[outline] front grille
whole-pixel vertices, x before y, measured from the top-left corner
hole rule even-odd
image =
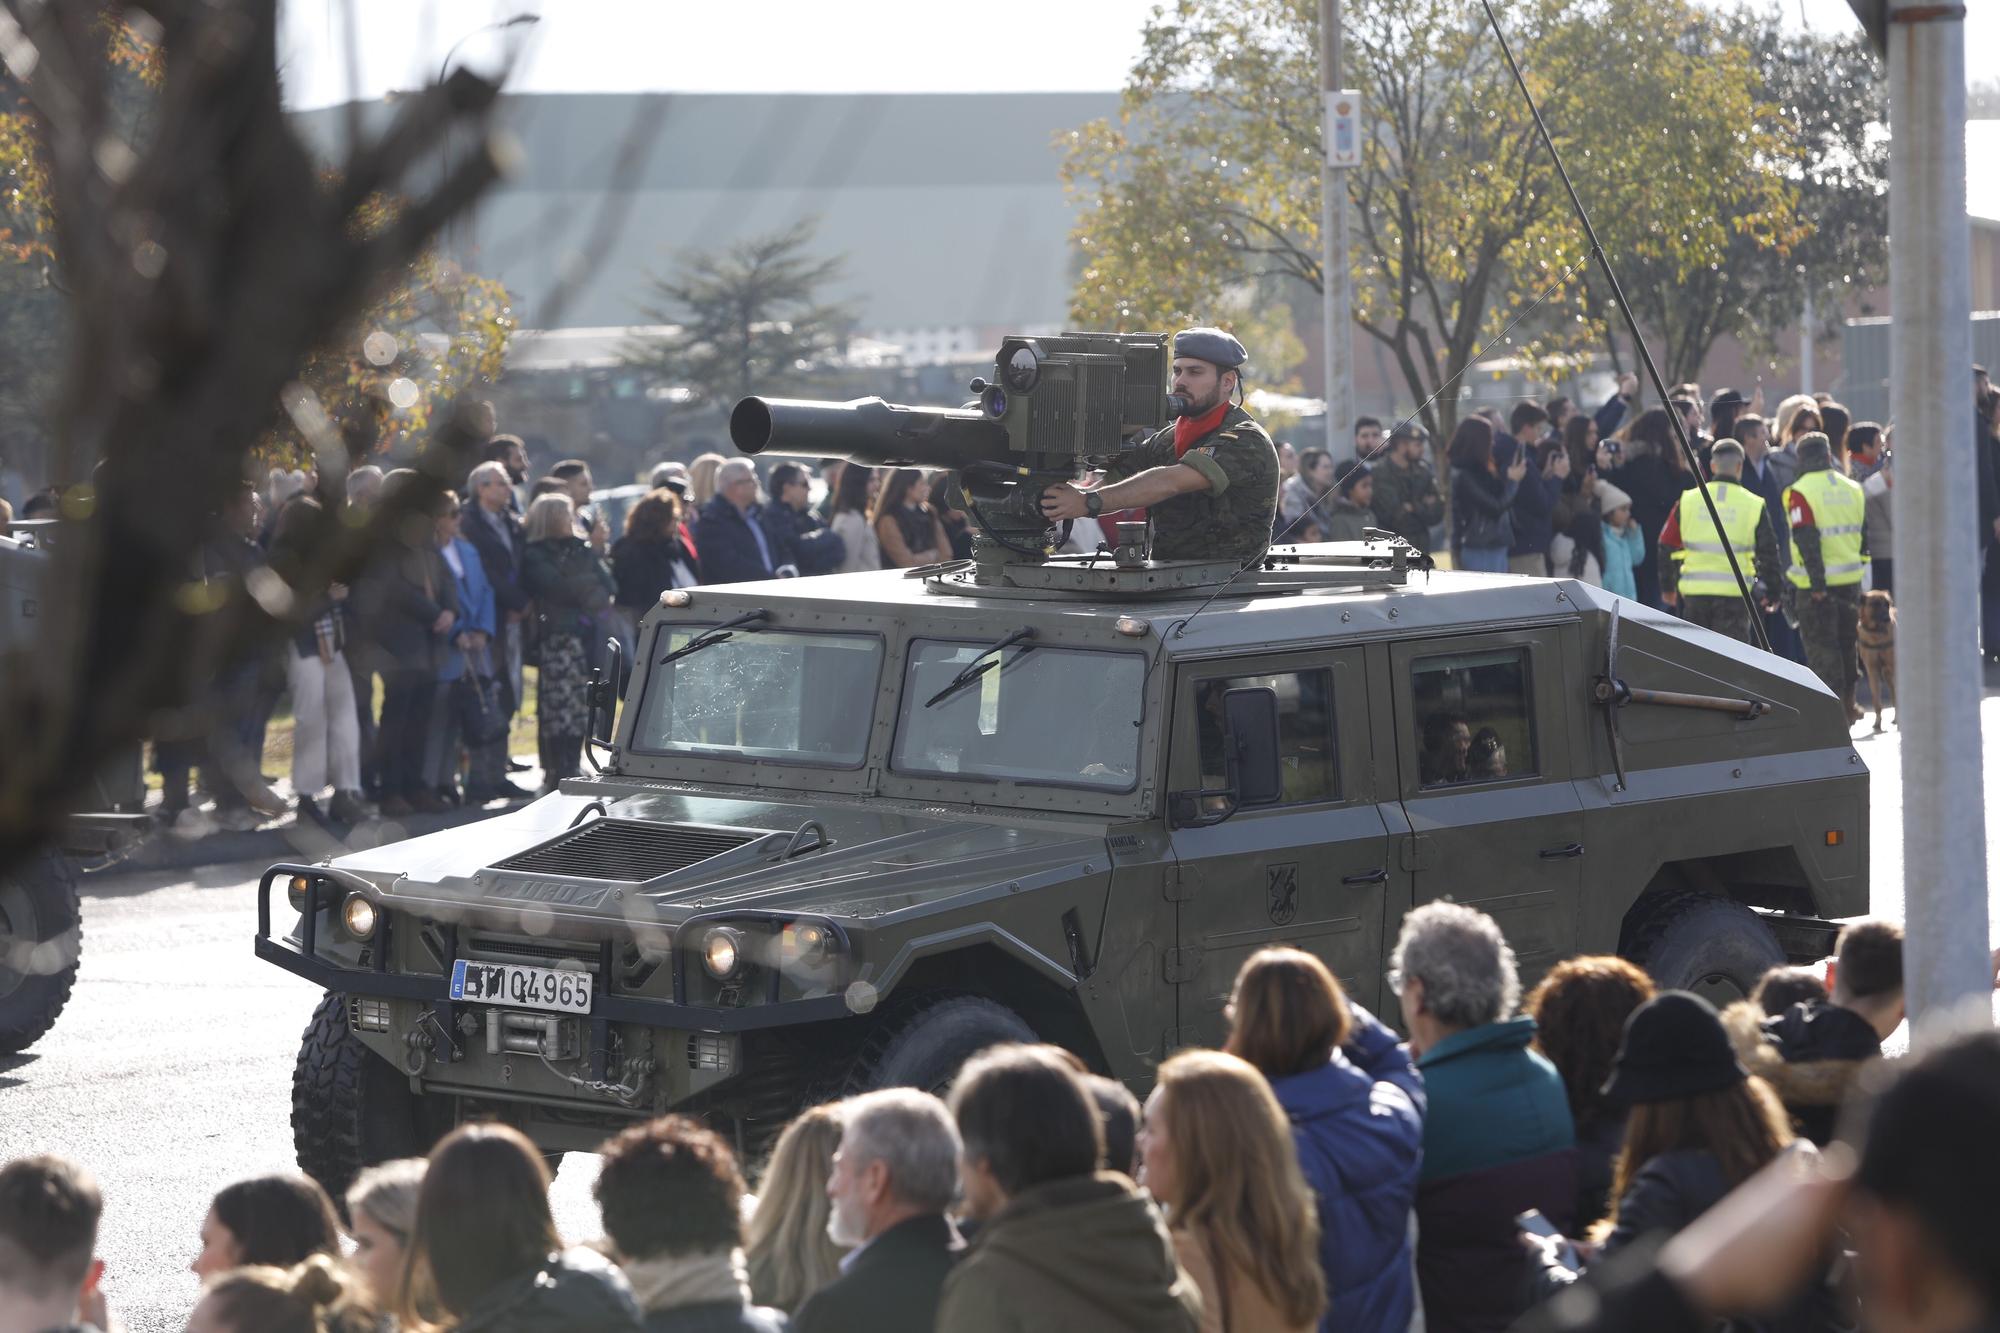
[[[594,944],[528,940],[506,937],[474,935],[468,941],[469,954],[473,956],[495,954],[518,958],[532,958],[553,961],[579,961],[595,964],[600,958],[599,947]]]
[[[631,883],[645,882],[747,844],[762,834],[705,828],[696,828],[630,820],[599,819],[552,842],[497,863],[496,870]]]

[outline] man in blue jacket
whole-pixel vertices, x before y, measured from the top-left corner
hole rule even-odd
[[[1515,955],[1491,917],[1460,904],[1436,900],[1407,914],[1391,959],[1390,986],[1400,998],[1428,1101],[1418,1199],[1418,1273],[1428,1329],[1435,1333],[1501,1333],[1526,1309],[1527,1265],[1515,1218],[1536,1209],[1560,1230],[1570,1226],[1576,1198],[1574,1128],[1561,1076],[1532,1046],[1534,1019],[1513,1016],[1520,990]]]
[[[717,470],[715,495],[700,510],[694,535],[704,583],[717,584],[757,581],[799,572],[787,562],[763,527],[756,472],[747,459],[727,459]]]

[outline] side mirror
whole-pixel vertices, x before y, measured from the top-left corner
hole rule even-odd
[[[1225,743],[1231,748],[1238,802],[1243,806],[1268,805],[1282,798],[1282,775],[1279,741],[1278,701],[1275,690],[1267,686],[1230,688],[1224,695]]]
[[[606,645],[609,655],[609,668],[593,668],[586,696],[589,713],[589,738],[592,744],[611,747],[614,739],[602,737],[599,733],[614,730],[619,685],[622,675],[622,647],[615,638],[607,638]]]

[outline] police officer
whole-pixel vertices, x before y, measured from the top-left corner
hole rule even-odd
[[[1149,508],[1154,529],[1153,556],[1159,560],[1250,560],[1262,554],[1270,544],[1277,503],[1279,473],[1276,449],[1266,432],[1232,398],[1241,383],[1240,367],[1248,355],[1236,337],[1213,327],[1196,327],[1179,332],[1173,342],[1172,390],[1188,401],[1188,409],[1173,424],[1117,456],[1107,471],[1107,483],[1089,491],[1067,483],[1047,488],[1040,502],[1043,515],[1052,522],[1141,507]]]
[[[1800,473],[1782,497],[1792,535],[1793,562],[1787,572],[1809,666],[1841,698],[1852,722],[1862,715],[1855,702],[1858,605],[1864,565],[1865,498],[1861,487],[1831,468],[1831,445],[1826,435],[1812,431],[1800,438],[1796,448]]]
[[[1776,587],[1779,563],[1777,538],[1761,498],[1741,483],[1746,452],[1738,442],[1727,437],[1713,444],[1710,460],[1713,479],[1708,488],[1722,525],[1719,532],[1698,489],[1684,492],[1657,540],[1664,557],[1660,566],[1662,594],[1690,622],[1746,643],[1753,642],[1749,608],[1742,597],[1728,558],[1733,551],[1739,566],[1754,555],[1755,578],[1767,591]]]

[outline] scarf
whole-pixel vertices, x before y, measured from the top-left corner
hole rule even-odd
[[[686,1306],[732,1302],[749,1303],[750,1297],[746,1263],[742,1251],[732,1250],[624,1261],[621,1267],[642,1310],[649,1313]]]
[[[1230,406],[1229,402],[1225,400],[1202,416],[1193,418],[1183,417],[1176,419],[1174,427],[1174,445],[1177,458],[1183,457],[1189,448],[1199,439],[1217,429]]]

